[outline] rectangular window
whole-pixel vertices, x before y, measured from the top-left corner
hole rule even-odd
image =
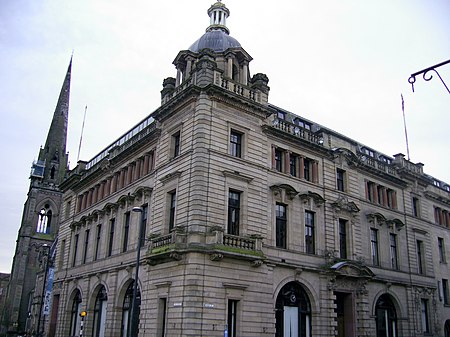
[[[449,288],[449,284],[448,279],[442,279],[442,284],[443,300],[445,305],[450,305]]]
[[[71,202],[70,200],[66,202],[65,207],[65,219],[68,219],[70,216],[71,206]]]
[[[418,274],[424,274],[424,262],[423,242],[419,240],[417,240],[416,243],[417,254],[417,258]]]
[[[376,196],[375,190],[376,192],[375,184],[372,182],[368,181],[366,184],[366,192],[367,200],[369,200],[371,202],[375,202],[375,194]]]
[[[311,167],[312,161],[306,158],[304,160],[304,179],[308,181],[311,181]]]
[[[96,243],[94,256],[94,260],[95,262],[98,258],[100,248],[101,240],[101,229],[102,225],[100,224],[97,225],[97,230]]]
[[[236,300],[229,299],[228,302],[227,324],[228,337],[237,337],[237,327],[238,319],[237,321],[238,311],[238,306],[239,302],[240,301]]]
[[[342,259],[347,259],[347,220],[341,219],[339,219],[339,257]]]
[[[242,142],[242,134],[233,130],[231,130],[230,137],[230,155],[234,156],[235,157],[241,158]]]
[[[113,246],[114,240],[115,222],[115,218],[111,218],[113,219],[110,219],[110,225],[109,238],[107,255],[108,257],[112,255]]]
[[[285,113],[280,111],[277,112],[277,117],[280,119],[284,120],[285,118]]]
[[[60,254],[58,264],[59,269],[62,269],[64,261],[64,257],[66,249],[66,241],[64,238],[61,243]]]
[[[444,239],[442,238],[438,238],[438,246],[439,258],[439,262],[444,263],[446,262],[445,252],[445,248]]]
[[[412,204],[413,216],[418,217],[420,217],[420,206],[419,199],[415,197],[413,197],[412,200]]]
[[[378,185],[376,186],[377,190],[377,200],[378,204],[385,206],[386,204],[384,192],[385,192],[385,188],[382,186]]]
[[[90,231],[88,228],[85,232],[85,238],[83,254],[83,264],[85,264],[86,263],[88,250],[89,244],[89,237]]]
[[[387,207],[391,208],[392,209],[396,209],[397,207],[396,197],[396,193],[394,190],[388,189],[387,190]]]
[[[78,248],[79,234],[76,234],[74,237],[74,248],[72,260],[72,266],[75,266],[76,264],[77,254]]]
[[[157,336],[161,337],[165,337],[166,335],[166,321],[167,303],[167,299],[165,298],[159,298],[158,303],[158,329]]]
[[[173,229],[175,225],[176,206],[176,191],[174,191],[169,193],[170,204],[169,205],[169,231]]]
[[[305,211],[305,252],[309,254],[315,254],[315,223],[314,218],[315,214],[314,213],[309,211]]]
[[[125,252],[128,250],[129,235],[130,221],[130,212],[126,212],[124,216],[124,227],[123,240],[122,251]]]
[[[290,175],[296,177],[297,175],[297,166],[298,156],[291,154],[290,157]]]
[[[345,191],[345,171],[341,169],[337,169],[336,172],[336,182],[337,190],[341,191]]]
[[[370,229],[371,248],[372,264],[376,266],[380,265],[379,264],[378,242],[378,230],[373,228]]]
[[[422,329],[423,333],[429,333],[429,321],[428,304],[428,300],[426,299],[421,299],[421,313]]]
[[[277,203],[276,206],[276,247],[281,248],[286,248],[287,242],[286,229],[287,231],[287,221],[286,206],[282,204]]]
[[[283,172],[283,154],[282,150],[279,149],[275,149],[275,169],[280,172]]]
[[[147,204],[140,207],[142,208],[142,212],[141,215],[142,215],[141,219],[142,223],[141,224],[140,229],[142,232],[140,236],[141,237],[141,241],[139,243],[139,248],[145,245],[146,233],[147,222],[148,214],[148,206]]]
[[[390,236],[390,247],[391,265],[392,269],[398,270],[398,263],[397,244],[397,235],[391,233]]]
[[[228,204],[228,234],[235,235],[239,235],[240,213],[240,192],[232,191],[230,189],[229,193]]]
[[[172,135],[172,147],[173,153],[172,151],[173,157],[177,157],[180,153],[180,131],[179,131]]]

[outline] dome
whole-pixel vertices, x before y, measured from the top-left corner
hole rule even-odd
[[[209,30],[195,42],[189,47],[189,50],[196,53],[203,49],[208,48],[216,52],[222,52],[228,49],[228,48],[232,48],[241,47],[240,43],[234,38],[229,35],[224,31],[220,29],[212,29],[214,30]]]

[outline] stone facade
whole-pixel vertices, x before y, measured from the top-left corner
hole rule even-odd
[[[204,49],[196,50],[202,38],[188,50],[180,52],[174,62],[178,76],[164,80],[160,108],[88,162],[79,162],[60,186],[64,192],[57,252],[51,325],[55,327],[50,336],[72,336],[80,334],[80,311],[88,312],[83,321],[83,334],[91,336],[127,336],[130,330],[130,291],[133,287],[140,225],[144,229],[138,282],[140,303],[139,336],[224,336],[226,330],[228,336],[447,336],[450,314],[448,281],[450,274],[446,258],[450,241],[450,186],[425,174],[422,165],[409,162],[400,154],[390,157],[321,125],[269,104],[268,77],[263,74],[249,75],[248,66],[252,59],[223,26],[229,12],[220,1],[210,7],[211,25],[205,34],[223,34]]]

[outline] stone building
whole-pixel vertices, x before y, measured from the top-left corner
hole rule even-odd
[[[35,287],[38,274],[42,278],[48,268],[48,258],[50,251],[58,232],[62,193],[58,187],[65,177],[68,164],[68,155],[66,151],[67,128],[69,104],[71,72],[72,60],[70,62],[53,116],[44,147],[39,150],[38,159],[32,163],[30,178],[30,185],[22,217],[22,221],[18,233],[16,248],[13,260],[12,268],[3,317],[3,321],[7,328],[9,334],[15,335],[35,332],[40,318],[38,314],[43,301],[42,296],[42,281],[40,287]]]
[[[251,75],[249,67],[252,57],[229,33],[226,23],[229,11],[220,0],[209,8],[210,25],[200,38],[175,58],[176,78],[164,79],[160,107],[88,162],[80,161],[59,187],[64,191],[57,250],[50,324],[56,328],[48,336],[78,336],[83,322],[83,336],[129,336],[132,325],[131,311],[135,279],[137,248],[141,253],[137,295],[139,336],[322,336],[390,336],[450,336],[449,269],[447,263],[450,239],[450,186],[424,173],[423,165],[410,162],[401,154],[389,156],[314,122],[269,103],[268,77],[262,73]],[[79,314],[82,310],[88,313],[82,321]],[[139,241],[139,227],[144,235]]]

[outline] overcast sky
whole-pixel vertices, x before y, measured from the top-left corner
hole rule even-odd
[[[404,95],[411,161],[425,163],[424,172],[450,184],[450,166],[449,155],[450,95],[436,76],[429,83],[418,77],[413,94],[407,80],[410,74],[441,62],[450,59],[450,0],[444,0],[252,0],[224,0],[231,13],[227,23],[231,34],[254,59],[250,65],[251,75],[260,72],[268,75],[271,89],[269,99],[271,103],[344,134],[386,155],[406,153],[400,94]],[[69,61],[74,49],[69,120],[68,147],[72,169],[76,162],[84,108],[88,107],[80,159],[88,160],[141,120],[160,106],[160,92],[164,78],[175,75],[173,61],[179,51],[186,49],[203,34],[210,21],[206,13],[213,0],[186,1],[110,0],[0,0],[0,108],[2,141],[0,147],[3,163],[0,167],[2,228],[0,243],[0,272],[9,272],[29,183],[30,166],[44,143]],[[450,64],[437,69],[450,87]]]

